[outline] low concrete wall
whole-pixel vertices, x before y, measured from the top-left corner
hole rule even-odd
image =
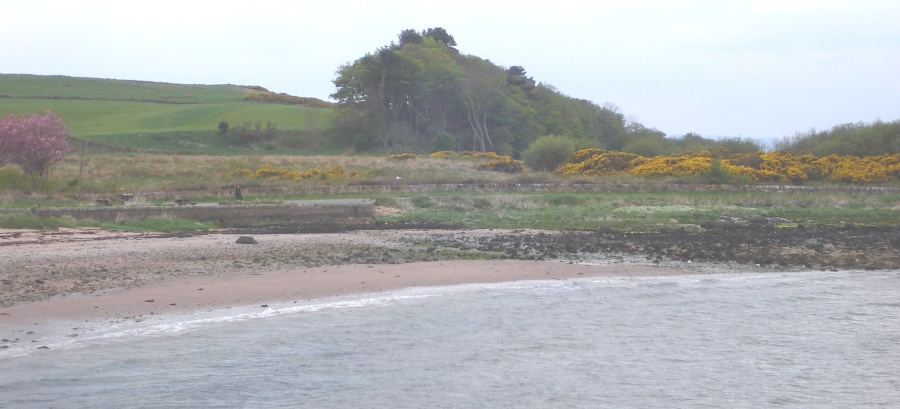
[[[52,217],[69,216],[79,220],[88,219],[102,221],[137,220],[155,217],[174,217],[200,221],[214,221],[224,226],[268,223],[299,224],[350,219],[368,219],[374,215],[374,200],[358,200],[345,203],[310,203],[221,205],[211,206],[123,206],[11,209],[1,209],[0,213],[29,212],[40,217]]]

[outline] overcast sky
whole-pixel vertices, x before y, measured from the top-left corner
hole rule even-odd
[[[0,0],[0,73],[53,74],[180,83],[261,85],[275,92],[328,99],[337,67],[391,42],[403,28],[443,27],[456,38],[460,52],[489,59],[500,66],[522,65],[536,81],[552,85],[565,94],[603,104],[610,101],[636,120],[674,136],[693,131],[702,135],[772,139],[849,122],[900,119],[900,0],[597,1],[390,1],[230,1],[226,0],[82,1]]]

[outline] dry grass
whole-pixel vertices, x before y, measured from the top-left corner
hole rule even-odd
[[[222,196],[236,184],[265,191],[276,189],[292,192],[303,192],[330,186],[333,192],[341,192],[343,186],[352,182],[376,185],[410,185],[412,191],[419,185],[466,182],[473,183],[506,182],[514,181],[516,176],[476,170],[477,164],[487,160],[470,158],[458,159],[432,158],[427,157],[408,160],[396,160],[374,156],[306,156],[251,154],[240,156],[210,155],[173,155],[138,153],[89,153],[83,157],[76,152],[69,155],[52,169],[50,183],[28,192],[15,189],[0,189],[0,195],[27,196],[33,193],[49,196],[117,195],[122,193],[153,194],[189,192],[193,195]],[[337,167],[345,169],[347,176],[343,178],[297,182],[268,179],[257,179],[249,175],[262,167],[267,167],[302,171],[314,169],[326,170]],[[242,175],[239,170],[250,170]]]

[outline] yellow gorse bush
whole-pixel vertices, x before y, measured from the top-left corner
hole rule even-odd
[[[419,156],[413,153],[398,153],[400,154],[396,154],[388,155],[387,158],[393,160],[407,160],[419,158],[417,157]]]
[[[466,151],[457,152],[453,151],[444,151],[439,151],[431,153],[428,157],[435,158],[457,158],[461,157],[482,158],[490,159],[495,160],[500,160],[506,157],[495,152],[488,152]]]
[[[810,181],[827,181],[863,184],[900,180],[900,154],[865,157],[831,155],[823,157],[786,151],[764,152],[730,155],[724,152],[711,153],[707,151],[667,156],[644,157],[636,154],[591,148],[577,151],[571,155],[570,162],[555,170],[558,174],[570,176],[581,175],[586,176],[622,173],[650,176],[692,176],[708,170],[713,159],[718,159],[722,167],[734,175],[756,182],[781,183],[794,183],[799,184]]]
[[[525,172],[525,164],[521,161],[513,159],[508,156],[498,156],[498,159],[483,163],[477,166],[478,170],[494,171],[499,172],[516,174]]]
[[[429,157],[434,158],[454,158],[458,156],[458,154],[454,151],[438,151],[430,154]]]

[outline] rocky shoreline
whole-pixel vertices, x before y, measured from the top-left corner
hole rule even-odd
[[[172,234],[108,232],[96,230],[67,230],[51,232],[17,231],[0,231],[0,307],[43,300],[72,293],[88,294],[111,288],[130,288],[174,278],[212,276],[236,276],[278,270],[340,265],[400,264],[423,261],[496,259],[527,260],[558,260],[576,263],[634,263],[672,265],[688,263],[712,263],[744,268],[783,270],[900,269],[900,230],[875,226],[808,226],[755,217],[747,220],[729,220],[643,232],[627,232],[610,229],[564,232],[521,230],[454,230],[407,227],[403,229],[362,230],[327,233],[311,233],[296,229],[240,229]],[[259,243],[254,245],[234,244],[237,235],[253,234]],[[342,230],[342,226],[307,226],[303,229]]]
[[[459,236],[446,240],[435,240],[444,246],[495,252],[513,259],[529,259],[540,260],[561,258],[573,260],[594,258],[598,255],[615,256],[626,255],[654,263],[688,262],[719,263],[770,268],[820,270],[855,269],[900,269],[900,232],[896,228],[873,226],[855,226],[833,227],[793,225],[783,226],[760,220],[748,222],[716,222],[697,226],[658,230],[650,232],[626,232],[610,229],[601,229],[597,231],[523,234],[515,233],[476,238]]]

